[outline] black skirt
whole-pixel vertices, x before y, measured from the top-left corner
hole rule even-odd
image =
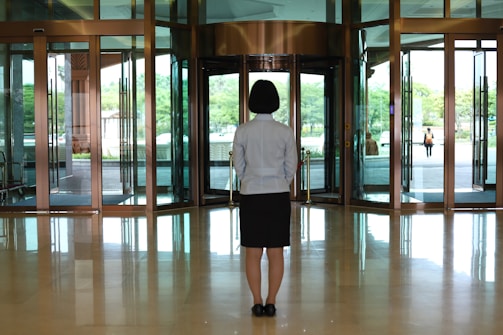
[[[245,247],[264,247],[268,248],[290,246],[290,225],[291,209],[290,196],[287,191],[286,193],[259,194],[249,195],[240,195],[239,215],[240,221],[241,245]]]

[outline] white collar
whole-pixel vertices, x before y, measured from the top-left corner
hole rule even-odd
[[[261,120],[273,120],[273,118],[271,114],[267,114],[259,113],[258,115],[257,113],[254,119]]]

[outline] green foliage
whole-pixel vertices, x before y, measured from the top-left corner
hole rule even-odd
[[[371,133],[373,138],[379,138],[382,131],[390,129],[389,106],[389,88],[381,86],[376,86],[374,87],[370,87],[368,94],[369,95],[368,102],[368,120],[369,130]]]
[[[89,153],[74,153],[76,154],[72,154],[72,159],[79,159],[88,160],[91,158],[91,154]],[[117,156],[113,156],[109,154],[104,154],[102,157],[103,160],[119,160],[119,157]]]
[[[414,106],[414,113],[421,113],[421,120],[422,126],[443,127],[445,115],[444,100],[444,92],[432,90],[427,84],[416,83],[414,86],[413,98]],[[368,104],[367,108],[368,112],[368,121],[369,129],[374,138],[378,138],[381,132],[389,129],[389,116],[388,112],[389,100],[389,92],[387,87],[377,86],[369,86]],[[473,91],[470,89],[456,89],[455,105],[456,139],[470,139],[470,125],[472,121],[473,105]],[[488,116],[496,116],[496,94],[495,85],[491,85],[488,94]],[[490,130],[496,128],[492,126],[490,120],[489,125]]]
[[[459,129],[456,133],[455,137],[456,137],[457,140],[470,140],[471,136],[470,132],[469,130]]]
[[[171,107],[170,76],[157,76],[156,108],[157,128],[157,133],[161,133],[170,132],[171,126]],[[24,111],[24,133],[34,133],[35,116],[34,111],[34,84],[26,84],[23,88],[23,94],[22,98]],[[103,111],[118,111],[120,102],[119,87],[118,81],[101,86],[101,106]],[[142,74],[137,79],[138,90],[136,98],[136,107],[138,114],[138,119],[143,121],[144,117],[145,102],[144,81],[144,75]],[[57,96],[57,106],[58,130],[58,134],[64,133],[65,117],[65,94],[62,90]],[[139,122],[138,130],[139,136],[144,135],[144,131],[143,122]]]
[[[171,103],[170,101],[171,97],[170,84],[170,80],[169,76],[165,76],[157,75],[156,78],[156,130],[157,134],[166,133],[170,133],[171,125],[171,116],[170,109]]]
[[[35,131],[34,124],[35,126],[35,120],[34,115],[35,117],[34,108],[35,107],[34,100],[34,84],[27,84],[23,86],[23,97],[24,119],[24,133],[34,133]]]
[[[311,83],[302,83],[301,94],[301,111],[302,133],[303,136],[316,136],[323,133],[325,120],[324,111],[324,89],[323,84],[319,82]]]
[[[119,156],[115,156],[108,154],[104,155],[106,154],[102,155],[102,159],[105,160],[119,160],[120,157]]]
[[[221,76],[215,76],[210,79],[209,87],[210,95],[210,132],[215,133],[225,132],[227,126],[239,126],[239,81],[237,77]],[[302,130],[302,136],[316,136],[322,134],[324,129],[325,110],[324,109],[324,89],[321,83],[311,83],[307,82],[302,84],[301,114]],[[280,107],[274,114],[274,119],[280,122],[287,124],[290,116],[290,98],[288,94],[289,90],[288,83],[280,81],[273,81],[278,91],[280,100]]]
[[[288,124],[290,112],[289,114],[290,101],[289,96],[288,94],[284,92],[289,92],[289,87],[286,87],[287,84],[284,82],[274,82],[274,83],[277,88],[280,100],[280,104],[279,108],[275,113],[274,111],[274,116],[275,120],[285,124]]]
[[[219,76],[211,76],[209,84],[209,90],[211,93],[209,99],[209,116],[211,121],[210,126],[210,133],[219,133],[224,132],[226,127],[230,125],[238,126],[239,122],[239,81],[237,77]]]
[[[236,127],[239,123],[239,81],[237,76],[230,76],[224,75],[211,77],[210,84],[210,106],[211,132],[219,132],[229,125]],[[301,93],[301,107],[302,136],[317,136],[323,133],[325,124],[324,89],[322,84],[305,82],[302,86]],[[422,126],[432,126],[443,127],[445,110],[444,105],[444,92],[431,89],[427,84],[415,83],[413,97],[415,112],[421,112],[422,120]],[[374,138],[378,138],[383,130],[388,130],[390,126],[389,109],[389,88],[377,85],[369,87],[367,108],[369,129]],[[156,75],[156,130],[158,134],[171,132],[171,78],[167,76]],[[473,94],[471,89],[456,89],[455,119],[457,132],[456,138],[469,138],[469,131],[463,130],[463,125],[471,124],[473,105]],[[24,128],[24,133],[34,133],[34,87],[32,83],[23,86]],[[117,80],[101,87],[101,102],[102,110],[119,110],[119,84]],[[274,82],[280,95],[280,109],[274,113],[274,119],[287,124],[290,116],[289,107],[288,84],[284,82]],[[145,79],[143,74],[136,78],[137,84],[136,108],[137,112],[139,136],[144,134],[143,122],[144,118],[145,94]],[[57,109],[60,128],[58,134],[64,133],[65,94],[58,94]],[[496,116],[496,93],[495,84],[489,86],[488,99],[488,116]],[[188,130],[188,106],[184,100],[185,105],[181,106],[184,114],[184,127]],[[184,97],[188,96],[188,84],[184,82],[181,93]]]
[[[90,159],[91,155],[90,153],[75,153],[77,154],[72,154],[72,159]]]
[[[119,110],[119,85],[118,80],[117,82],[113,82],[106,85],[101,85],[101,106],[102,110],[112,111],[113,110]]]
[[[156,130],[157,134],[170,132],[171,126],[171,92],[170,77],[166,76],[156,75]],[[145,113],[145,77],[143,73],[136,78],[137,92],[133,103],[136,109],[138,122],[137,136],[141,138],[145,135],[144,123]],[[117,81],[101,86],[101,105],[103,111],[118,111],[120,99],[119,90],[119,82]]]

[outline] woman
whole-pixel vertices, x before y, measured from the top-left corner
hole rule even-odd
[[[431,157],[432,153],[433,141],[434,136],[431,130],[428,126],[427,131],[424,136],[424,143],[423,143],[426,149],[426,153],[427,157]]]
[[[253,85],[249,99],[249,110],[257,114],[254,119],[238,127],[235,134],[233,145],[233,161],[236,173],[241,182],[240,195],[240,222],[241,244],[245,249],[246,256],[246,275],[254,302],[252,311],[255,316],[274,316],[276,312],[276,297],[282,281],[284,269],[283,247],[290,245],[290,218],[291,214],[290,193],[290,185],[296,172],[298,159],[296,145],[292,130],[287,126],[274,120],[271,114],[279,108],[279,95],[272,81],[260,80]],[[265,248],[268,259],[268,294],[264,302],[261,295],[261,259]]]

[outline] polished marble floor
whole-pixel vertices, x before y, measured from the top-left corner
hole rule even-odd
[[[465,211],[412,213],[364,211],[360,208],[294,204],[291,234],[292,246],[285,249],[285,276],[277,301],[278,314],[274,317],[252,317],[250,310],[252,303],[244,273],[243,251],[239,245],[239,208],[215,207],[193,208],[154,215],[123,217],[104,215],[49,215],[5,216],[0,219],[0,334],[10,335],[151,334],[177,335],[296,334],[416,334],[420,335],[447,334],[503,334],[503,213],[495,211]]]

